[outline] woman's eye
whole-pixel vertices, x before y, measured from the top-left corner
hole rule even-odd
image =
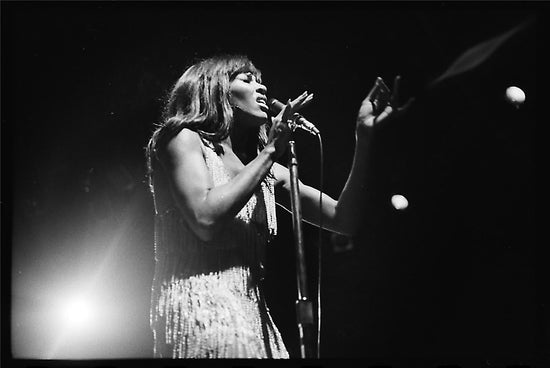
[[[237,80],[238,79],[242,81],[247,83],[251,83],[255,80],[255,76],[252,74],[246,73],[242,73],[237,76]]]

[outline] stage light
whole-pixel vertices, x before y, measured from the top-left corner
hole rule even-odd
[[[51,335],[51,341],[49,344],[49,348],[46,352],[44,358],[49,359],[71,359],[75,358],[79,359],[88,357],[84,347],[91,347],[90,342],[93,338],[99,338],[102,322],[102,313],[95,298],[87,292],[66,293],[62,292],[55,297],[56,301],[52,306],[53,308],[52,313],[48,316],[50,325],[55,327]]]
[[[524,103],[526,97],[524,91],[517,87],[513,86],[506,88],[506,100],[517,108],[519,108],[520,105]]]
[[[75,297],[75,298],[68,300],[65,305],[61,309],[61,314],[60,318],[63,323],[67,328],[76,329],[82,329],[87,327],[91,325],[93,321],[94,313],[93,307],[90,301],[82,297]]]
[[[139,277],[133,264],[139,260],[132,253],[132,229],[140,212],[141,202],[135,199],[124,207],[114,209],[118,212],[117,221],[84,223],[68,221],[65,225],[68,229],[52,239],[57,245],[70,247],[68,252],[50,251],[47,246],[32,245],[44,251],[35,256],[41,262],[29,263],[24,254],[19,255],[20,263],[24,261],[29,264],[25,278],[19,276],[15,281],[13,310],[13,337],[14,357],[26,359],[98,359],[138,357],[149,357],[149,351],[136,351],[135,346],[126,343],[134,338],[149,345],[148,337],[147,315],[143,313],[143,305],[149,301],[147,289],[133,290],[124,289],[131,277],[133,282]],[[150,282],[147,274],[142,281],[147,286]],[[83,233],[71,231],[74,229],[85,229]],[[13,269],[21,269],[18,263]],[[102,218],[110,218],[108,213]]]
[[[404,196],[399,194],[396,194],[391,197],[391,202],[394,208],[398,210],[403,210],[407,208],[408,206],[408,201]]]

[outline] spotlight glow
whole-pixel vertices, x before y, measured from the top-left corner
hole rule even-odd
[[[80,329],[85,328],[91,325],[94,319],[94,311],[92,306],[90,302],[84,298],[80,297],[76,297],[69,300],[61,309],[60,318],[64,326],[71,329]]]
[[[513,86],[506,88],[506,99],[512,104],[517,107],[522,104],[525,100],[526,97],[524,91],[517,87]]]
[[[398,210],[403,210],[407,208],[408,206],[408,201],[404,196],[399,194],[396,194],[391,197],[391,202],[394,208]]]

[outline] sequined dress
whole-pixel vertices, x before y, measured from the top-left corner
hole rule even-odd
[[[154,356],[160,358],[289,358],[280,334],[271,317],[262,292],[260,282],[263,276],[263,264],[265,260],[265,248],[271,237],[276,234],[274,180],[272,175],[268,175],[247,203],[229,224],[211,241],[206,242],[197,237],[188,226],[177,208],[158,196],[161,191],[168,192],[165,178],[160,175],[154,175],[155,209],[155,271],[152,290],[150,321],[154,339]],[[214,185],[218,186],[227,183],[230,179],[222,160],[216,153],[210,142],[202,140],[203,155]]]

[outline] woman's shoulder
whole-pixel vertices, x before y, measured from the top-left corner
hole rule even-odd
[[[180,132],[173,137],[168,143],[166,147],[169,154],[174,154],[190,152],[194,152],[201,151],[201,144],[202,144],[200,135],[197,132],[187,128],[183,128]]]
[[[183,128],[179,133],[175,135],[173,139],[170,141],[168,145],[172,144],[175,145],[183,145],[191,147],[196,146],[198,147],[201,143],[201,138],[199,134],[195,131],[191,129],[187,128]]]
[[[203,156],[202,139],[198,133],[188,128],[184,128],[167,143],[165,153],[167,162],[178,162],[186,157],[194,157]]]

